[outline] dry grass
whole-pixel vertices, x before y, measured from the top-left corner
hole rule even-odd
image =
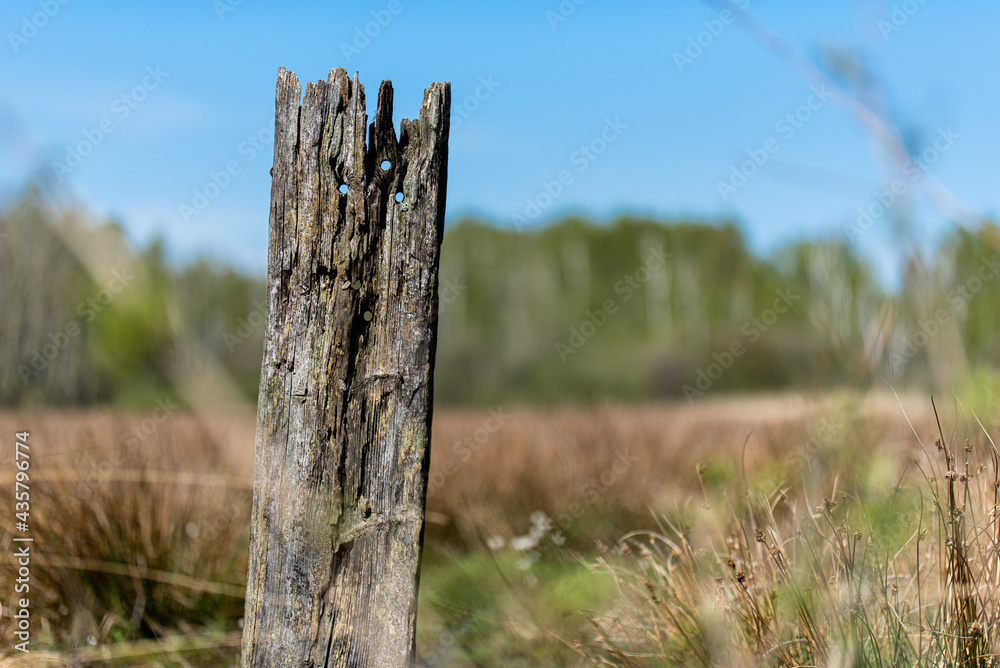
[[[624,560],[601,559],[598,567],[611,573],[621,589],[624,608],[593,623],[599,639],[587,656],[614,666],[997,666],[1000,613],[1000,524],[996,521],[1000,488],[1000,455],[985,427],[975,424],[968,440],[948,437],[935,421],[929,429],[914,428],[912,457],[854,447],[855,468],[828,468],[819,482],[805,478],[801,484],[764,491],[749,484],[726,489],[704,489],[701,508],[682,524],[665,519],[657,532],[627,535],[620,545]],[[884,475],[866,481],[859,469],[883,466]]]
[[[119,649],[172,655],[200,648],[176,649],[176,636],[219,638],[223,657],[241,616],[252,469],[253,415],[243,414],[202,418],[180,411],[159,422],[111,412],[61,413],[0,413],[0,433],[11,448],[0,455],[5,483],[0,487],[0,508],[13,508],[13,433],[31,431],[32,533],[36,557],[32,564],[33,640],[68,664],[94,662],[97,648],[120,642]],[[821,463],[817,480],[829,480],[829,471],[843,471],[852,454],[873,448],[897,464],[911,459],[916,443],[894,399],[880,395],[809,400],[798,397],[729,400],[692,406],[608,407],[547,413],[522,410],[487,413],[436,411],[428,515],[428,547],[479,551],[488,537],[510,538],[525,533],[536,510],[546,512],[566,539],[567,554],[592,554],[631,529],[650,526],[653,511],[672,521],[688,520],[690,501],[703,488],[695,471],[700,462],[709,493],[739,483],[742,457],[755,495],[756,522],[768,531],[766,544],[747,539],[745,526],[732,553],[756,584],[781,575],[766,548],[785,544],[806,518],[820,529],[843,519],[834,515],[821,521],[778,503],[763,515],[763,490],[797,470],[799,462]],[[5,527],[0,539],[0,582],[13,581],[11,527]],[[0,622],[0,655],[13,658],[9,591],[0,592],[6,613]],[[933,428],[933,420],[920,399],[906,401],[919,433]],[[671,574],[688,547],[672,538],[681,555],[660,551],[659,563]],[[706,545],[691,539],[691,564],[702,570]],[[683,587],[686,596],[719,595],[703,587],[715,577]],[[748,521],[737,499],[730,499],[732,528]],[[816,559],[836,565],[841,557],[834,541]],[[621,647],[622,656],[640,651],[608,630],[607,640]],[[631,627],[663,623],[652,608]],[[727,594],[735,606],[741,591],[727,579]],[[658,586],[677,587],[665,578]],[[742,446],[752,430],[745,457]]]
[[[916,446],[896,400],[890,393],[864,397],[846,396],[812,400],[798,396],[726,399],[714,402],[640,407],[602,406],[590,410],[568,409],[551,412],[516,411],[475,450],[475,435],[490,419],[481,413],[442,413],[436,416],[428,504],[432,534],[475,548],[483,534],[510,536],[526,530],[532,511],[545,511],[566,535],[581,545],[589,538],[605,540],[651,522],[650,509],[662,513],[701,489],[695,471],[700,464],[721,483],[737,482],[742,457],[748,472],[779,466],[791,469],[806,458],[811,439],[840,442],[862,433],[865,446],[902,456]],[[924,430],[934,425],[923,398],[912,397],[903,400],[911,416]],[[451,475],[444,475],[450,462],[455,468]],[[749,447],[743,453],[743,444],[752,433]]]
[[[44,419],[27,414],[0,416],[0,428],[11,446],[4,459],[5,483],[0,491],[3,507],[13,509],[13,433],[29,430],[32,558],[31,567],[31,597],[34,647],[75,648],[72,656],[87,662],[99,645],[208,630],[232,630],[242,610],[246,570],[246,531],[251,487],[246,442],[253,443],[253,422],[244,416],[217,419],[210,427],[189,414],[178,414],[157,420],[95,412],[46,414]],[[12,533],[5,527],[1,570],[4,583],[14,580]],[[5,643],[13,637],[9,616],[2,625]],[[11,590],[3,592],[5,609],[15,596]]]

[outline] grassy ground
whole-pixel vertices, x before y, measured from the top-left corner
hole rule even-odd
[[[989,552],[990,486],[990,445],[969,411],[956,406],[941,407],[950,461],[934,448],[937,427],[927,398],[880,395],[809,398],[794,396],[724,400],[691,406],[603,407],[588,410],[460,412],[436,411],[425,554],[420,590],[418,645],[423,664],[436,666],[620,665],[770,665],[831,659],[834,649],[887,665],[926,661],[930,651],[984,654],[990,643],[946,645],[943,634],[980,633],[994,602],[976,589],[999,576]],[[0,433],[11,448],[1,454],[0,508],[13,510],[13,433],[31,431],[32,652],[30,665],[237,665],[252,471],[253,415],[201,417],[179,411],[150,416],[45,412],[0,415]],[[0,666],[18,665],[10,613],[14,592],[0,592]],[[955,612],[956,554],[945,545],[950,536],[971,564],[960,593],[966,612]],[[0,535],[0,582],[16,579],[10,525]],[[965,456],[964,438],[971,439],[971,479],[947,478]],[[869,636],[861,635],[851,607],[869,613]],[[880,576],[894,599],[876,596]],[[949,501],[947,484],[959,485],[959,499]],[[803,590],[813,597],[805,608],[794,596]],[[811,644],[787,649],[811,634]],[[814,625],[802,625],[807,607]]]

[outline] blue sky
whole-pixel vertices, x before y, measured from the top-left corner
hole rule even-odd
[[[898,177],[868,133],[836,104],[811,97],[810,85],[736,23],[725,23],[718,7],[693,0],[653,3],[562,0],[536,2],[450,3],[423,0],[275,3],[197,0],[156,3],[69,0],[6,0],[0,14],[0,189],[9,195],[39,172],[100,215],[117,218],[137,244],[161,233],[178,260],[205,252],[255,270],[265,266],[275,79],[279,65],[296,72],[302,81],[323,78],[333,66],[359,71],[372,105],[380,79],[393,79],[397,120],[418,115],[423,88],[432,81],[451,80],[453,99],[448,195],[448,221],[471,213],[505,225],[536,202],[539,222],[573,211],[602,219],[623,212],[739,222],[754,248],[763,254],[795,238],[844,235],[844,225]],[[828,73],[830,53],[855,53],[879,82],[870,98],[915,152],[931,147],[940,130],[954,138],[928,165],[929,172],[977,214],[994,215],[1000,135],[995,123],[1000,77],[995,34],[1000,6],[983,1],[794,3],[789,0],[740,0],[747,10]],[[922,184],[905,181],[903,198],[889,210],[906,213],[911,238],[926,246],[954,226],[922,197]],[[894,274],[903,240],[886,214],[855,242]],[[202,210],[185,221],[181,210],[231,162],[239,168]],[[723,200],[718,189],[738,166],[764,150],[768,160]],[[67,163],[68,148],[99,137],[91,152],[67,171],[52,166]],[[558,196],[548,199],[545,187],[567,169],[570,175]],[[782,118],[797,113],[806,118],[790,133]]]

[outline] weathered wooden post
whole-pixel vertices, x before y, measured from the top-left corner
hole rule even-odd
[[[432,402],[432,373],[436,341],[438,268],[445,204],[451,84],[435,82],[426,89],[419,120],[403,120],[398,140],[392,123],[392,82],[382,81],[375,120],[368,129],[363,86],[343,69],[332,70],[327,80],[307,84],[304,99],[295,74],[280,68],[277,80],[274,160],[270,220],[267,321],[257,423],[255,476],[242,665],[258,668],[282,666],[408,666],[413,664],[418,573],[422,544]]]

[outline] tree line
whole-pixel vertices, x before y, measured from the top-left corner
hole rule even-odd
[[[1000,280],[999,237],[993,227],[951,233],[929,257],[910,255],[897,290],[886,290],[869,264],[845,238],[799,241],[763,258],[751,252],[735,222],[667,221],[624,215],[609,222],[570,217],[524,232],[469,218],[449,224],[443,241],[435,392],[438,403],[492,405],[669,399],[699,401],[718,393],[867,386],[887,381],[897,387],[946,388],[1000,365]],[[177,265],[168,261],[161,240],[136,251],[130,248],[120,227],[110,221],[96,226],[73,210],[56,210],[31,189],[0,214],[0,400],[3,406],[112,404],[142,406],[179,398],[186,373],[203,374],[208,363],[247,404],[255,401],[263,341],[265,280],[207,257]]]

